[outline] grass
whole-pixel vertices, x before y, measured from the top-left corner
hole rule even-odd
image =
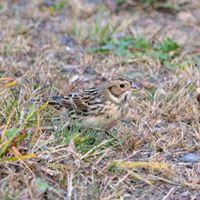
[[[64,7],[67,3],[67,1],[66,0],[62,0],[62,1],[51,2],[47,2],[45,3],[44,1],[43,6],[46,6],[48,9],[50,13],[52,13],[59,12],[57,13],[61,12]]]
[[[173,38],[159,32],[153,43],[143,26],[143,36],[139,36],[132,31],[137,26],[136,20],[146,20],[136,15],[140,12],[152,19],[152,14],[159,12],[152,9],[150,13],[140,11],[141,5],[130,6],[129,11],[124,11],[123,7],[118,5],[116,13],[108,9],[104,3],[102,11],[83,19],[79,16],[74,16],[66,1],[56,1],[52,16],[41,10],[41,2],[37,0],[26,5],[16,3],[10,4],[6,1],[1,3],[4,20],[0,25],[2,35],[0,49],[0,168],[0,199],[107,199],[180,199],[199,199],[199,163],[184,163],[180,161],[182,155],[199,152],[200,131],[199,126],[199,106],[196,98],[199,85],[199,59],[196,38],[193,42],[192,50],[188,52],[186,44],[180,44]],[[59,94],[65,95],[72,91],[91,86],[98,85],[114,77],[126,75],[141,85],[141,91],[134,95],[127,118],[111,130],[109,136],[105,133],[91,130],[80,130],[74,126],[71,130],[67,128],[67,121],[63,114],[51,108],[45,102],[33,104],[31,100]],[[59,39],[62,35],[73,37],[76,42],[69,51],[59,43]],[[160,17],[156,19],[155,24],[161,24],[160,19],[167,19],[166,23],[172,19],[164,14],[160,13]],[[89,66],[94,69],[97,75],[84,74],[84,69]],[[74,73],[62,72],[62,66],[75,68]],[[190,31],[187,36],[192,42],[192,33],[196,28],[194,24],[190,24]],[[175,18],[173,13],[173,23],[184,24]],[[101,17],[101,22],[97,20]]]
[[[152,59],[156,60],[162,65],[171,69],[175,69],[177,66],[173,61],[178,55],[179,51],[181,47],[174,41],[170,38],[166,38],[165,40],[160,43],[153,45],[152,45],[144,38],[140,37],[136,38],[128,36],[121,39],[111,39],[104,40],[107,42],[103,42],[103,40],[101,40],[99,47],[94,47],[89,50],[89,52],[94,53],[105,53],[107,54],[112,52],[115,55],[119,57],[124,60],[133,58],[140,58],[145,59],[149,57]]]
[[[151,0],[140,0],[133,2],[125,0],[116,0],[117,4],[120,6],[122,4],[127,4],[127,7],[133,5],[137,4],[144,8],[145,9],[149,9],[162,10],[166,12],[176,12],[180,10],[181,9],[178,2],[167,1]]]

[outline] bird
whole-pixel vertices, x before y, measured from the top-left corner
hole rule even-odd
[[[120,120],[124,118],[128,112],[130,105],[130,99],[135,91],[136,92],[139,89],[137,85],[131,81],[123,78],[118,78],[107,82],[107,83],[98,87],[92,87],[84,89],[78,92],[73,92],[66,96],[53,96],[48,100],[48,104],[56,107],[57,109],[64,108],[64,112],[66,113],[69,120],[69,124],[76,127],[90,129],[103,130],[107,131],[117,124]]]

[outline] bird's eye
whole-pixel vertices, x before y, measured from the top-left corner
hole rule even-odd
[[[124,84],[120,84],[120,87],[123,88],[126,86]]]

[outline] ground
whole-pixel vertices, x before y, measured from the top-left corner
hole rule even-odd
[[[41,199],[80,199],[91,200],[95,199],[108,200],[120,199],[133,200],[196,200],[200,199],[200,136],[198,90],[200,86],[200,4],[198,0],[161,0],[115,0],[100,1],[96,0],[60,0],[56,1],[48,0],[8,0],[0,2],[0,107],[0,199],[30,200]],[[131,79],[139,85],[141,90],[136,93],[132,99],[128,116],[115,127],[107,133],[89,130],[68,129],[66,117],[40,100],[55,94],[66,95],[70,92],[91,86],[97,86],[115,77],[123,77]]]

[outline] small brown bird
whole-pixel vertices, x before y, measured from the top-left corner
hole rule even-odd
[[[138,90],[138,87],[130,81],[125,79],[120,78],[111,81],[104,85],[98,88],[96,87],[88,88],[76,93],[72,93],[67,96],[54,96],[50,98],[49,105],[55,105],[65,108],[69,119],[70,125],[86,128],[98,129],[103,130],[107,130],[114,126],[116,123],[126,115],[128,111],[130,98],[134,91]]]

